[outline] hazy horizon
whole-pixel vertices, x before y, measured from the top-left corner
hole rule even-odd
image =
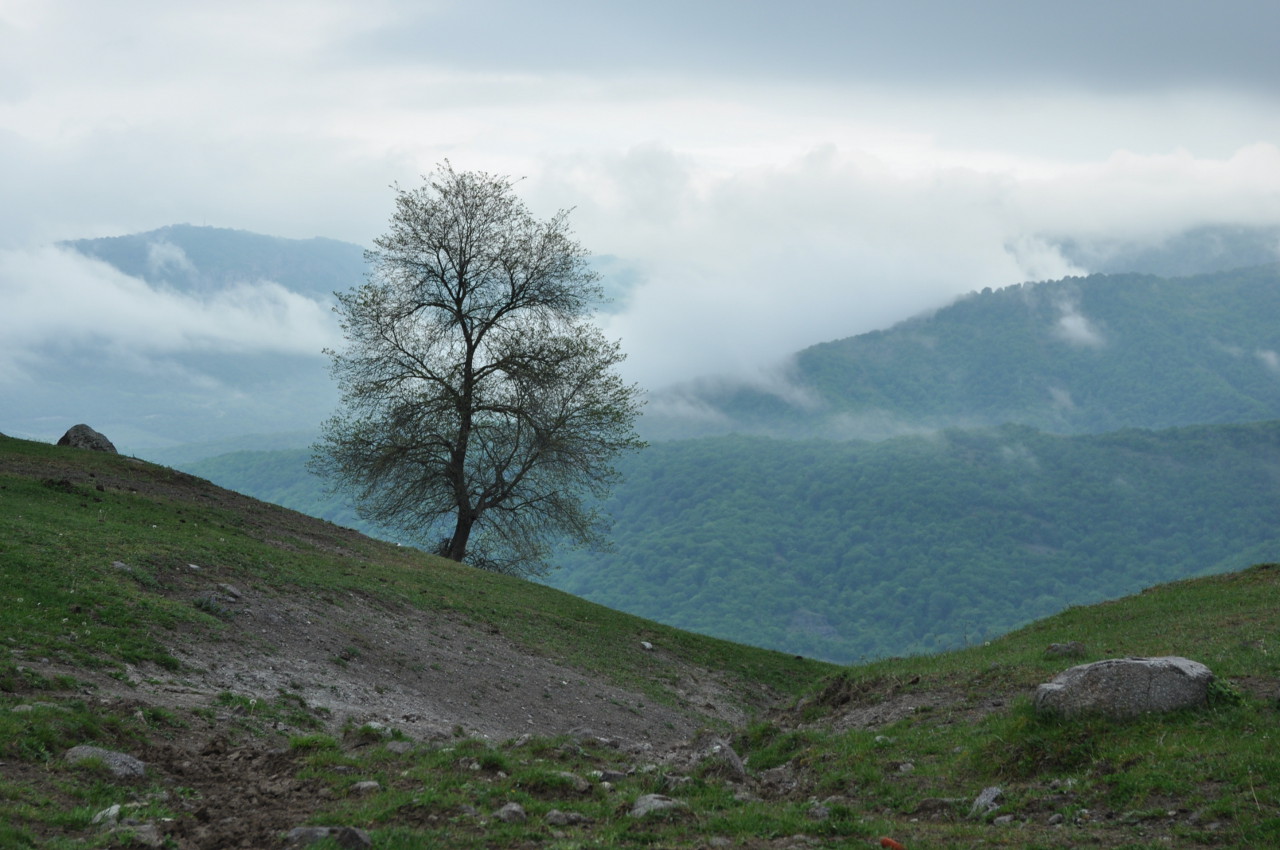
[[[1063,257],[1056,240],[1122,240],[1149,245],[1186,228],[1218,224],[1280,226],[1280,64],[1273,47],[1280,7],[1271,2],[1082,2],[1065,6],[1014,2],[731,2],[622,4],[482,2],[161,3],[53,0],[0,4],[0,176],[8,201],[0,217],[0,395],[47,379],[80,356],[191,390],[205,376],[174,366],[182,357],[270,352],[316,358],[335,339],[323,303],[257,280],[208,299],[160,289],[51,247],[59,240],[129,234],[185,221],[292,238],[326,237],[368,246],[392,214],[392,183],[413,185],[439,162],[521,178],[519,192],[539,216],[567,207],[582,244],[628,278],[627,295],[602,322],[628,353],[626,376],[654,390],[700,374],[756,374],[805,345],[882,328],[973,290],[1090,271]],[[155,262],[183,263],[160,247]]]

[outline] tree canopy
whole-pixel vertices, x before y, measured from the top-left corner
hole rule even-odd
[[[365,256],[370,269],[363,286],[336,296],[347,348],[329,352],[342,399],[340,411],[324,424],[311,467],[352,496],[362,517],[420,540],[447,557],[503,572],[541,573],[552,543],[597,544],[603,541],[601,517],[592,506],[608,493],[618,477],[611,463],[621,453],[644,446],[632,428],[640,406],[639,388],[625,383],[615,369],[625,355],[590,322],[591,307],[602,297],[597,275],[587,264],[588,253],[573,239],[564,210],[544,221],[536,220],[515,193],[511,179],[479,172],[458,172],[447,161],[417,189],[396,188],[395,211],[388,231]]]

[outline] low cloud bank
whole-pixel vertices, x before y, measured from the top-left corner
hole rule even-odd
[[[128,369],[164,372],[172,367],[158,365],[175,355],[272,354],[321,357],[323,347],[336,345],[342,340],[329,306],[288,290],[272,281],[246,281],[210,292],[195,294],[154,287],[105,263],[66,249],[50,247],[31,250],[15,249],[0,251],[0,321],[0,383],[37,377],[43,364],[78,356],[113,359]],[[162,264],[190,267],[185,255],[160,246],[156,254]]]

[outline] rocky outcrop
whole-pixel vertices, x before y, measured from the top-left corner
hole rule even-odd
[[[84,424],[78,424],[69,429],[56,443],[60,446],[68,446],[96,451],[112,453],[118,453],[116,448],[107,437]]]
[[[1071,716],[1094,713],[1116,718],[1133,717],[1149,712],[1162,712],[1202,706],[1207,703],[1209,683],[1214,679],[1213,673],[1201,663],[1177,656],[1166,657],[1110,659],[1072,667],[1037,688],[1034,705],[1038,711]]]
[[[87,745],[71,747],[64,755],[64,760],[71,764],[77,764],[88,761],[100,762],[114,777],[121,778],[145,777],[146,771],[145,763],[127,754]]]
[[[291,847],[306,847],[324,840],[329,839],[345,850],[363,850],[372,846],[372,842],[368,832],[359,828],[347,826],[308,826],[291,829],[285,837],[286,844]]]

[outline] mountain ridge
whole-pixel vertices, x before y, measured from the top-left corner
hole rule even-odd
[[[1060,433],[1095,433],[1129,427],[1172,427],[1210,422],[1241,422],[1280,417],[1280,329],[1271,318],[1280,314],[1280,262],[1174,279],[1134,274],[1092,276],[984,289],[887,329],[812,345],[796,354],[776,384],[760,388],[741,383],[691,385],[655,399],[660,408],[675,399],[696,410],[704,434],[741,432],[773,435],[876,438],[914,431],[1020,423]],[[652,436],[674,436],[680,429],[678,414],[648,425]]]

